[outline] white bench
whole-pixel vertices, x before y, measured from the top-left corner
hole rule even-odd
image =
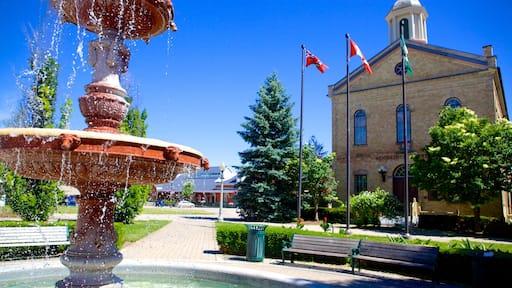
[[[19,247],[38,246],[69,245],[70,243],[69,238],[68,227],[66,226],[39,226],[35,227],[0,227],[0,247]]]

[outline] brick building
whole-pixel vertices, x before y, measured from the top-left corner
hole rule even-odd
[[[492,121],[509,118],[502,83],[501,74],[492,46],[484,46],[482,56],[428,44],[427,33],[427,11],[418,0],[397,0],[387,14],[389,45],[369,60],[374,75],[369,75],[362,66],[350,73],[349,114],[350,118],[350,193],[354,194],[365,190],[373,191],[376,187],[380,187],[404,200],[404,148],[402,86],[401,68],[400,21],[405,18],[404,34],[409,52],[409,60],[414,70],[413,75],[406,77],[407,113],[409,151],[418,151],[431,141],[427,131],[438,119],[438,112],[445,106],[463,106],[475,111],[478,116],[488,118]],[[329,87],[328,95],[332,101],[333,149],[337,156],[335,163],[335,171],[341,199],[346,199],[346,171],[347,163],[346,116],[347,76]],[[434,196],[409,186],[409,200],[417,198],[424,213],[451,213],[472,214],[471,206],[467,205],[456,205],[436,200]],[[482,208],[482,215],[512,218],[510,194],[503,191],[501,198]]]

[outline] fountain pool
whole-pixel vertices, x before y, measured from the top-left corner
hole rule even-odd
[[[165,262],[153,262],[149,263],[125,260],[113,270],[119,276],[124,279],[124,287],[131,287],[144,288],[148,287],[167,288],[187,287],[192,288],[272,288],[301,287],[332,287],[320,283],[281,275],[276,273],[256,271],[248,269],[201,263]],[[57,280],[65,276],[67,272],[66,268],[55,261],[43,261],[38,264],[34,263],[8,266],[0,268],[0,286],[7,288],[41,288],[52,287]]]

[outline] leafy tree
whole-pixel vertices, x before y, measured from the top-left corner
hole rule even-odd
[[[411,155],[413,162],[410,171],[414,182],[419,188],[436,193],[438,198],[453,203],[471,203],[475,218],[475,231],[480,231],[480,206],[500,197],[502,191],[512,191],[511,171],[512,163],[512,124],[508,121],[498,121],[494,124],[490,123],[488,119],[479,117],[472,111],[466,108],[459,108],[455,109],[447,107],[440,112],[439,120],[429,131],[431,142],[423,148],[421,153]]]
[[[319,219],[318,209],[321,202],[332,203],[333,200],[337,199],[336,190],[338,184],[334,176],[334,172],[332,168],[332,164],[335,157],[334,153],[329,154],[323,153],[326,157],[319,157],[317,148],[320,147],[307,144],[303,149],[302,171],[303,175],[302,185],[304,192],[302,193],[302,202],[304,206],[312,206],[315,210],[315,220],[318,221]],[[289,176],[291,187],[298,187],[298,180],[296,175],[298,175],[299,160],[296,156],[296,158],[288,162],[286,168],[287,175]]]
[[[58,74],[59,66],[54,58],[46,55],[42,67],[37,67],[37,57],[33,57],[31,63],[31,68],[33,71],[37,71],[32,88],[33,96],[29,102],[29,114],[31,118],[31,127],[49,128],[53,128],[54,124],[53,120],[55,111],[55,106],[57,98]]]
[[[114,221],[119,222],[126,224],[133,224],[135,217],[141,213],[149,195],[151,191],[151,185],[133,185],[125,190],[120,190],[116,192],[116,197],[118,200],[115,210],[114,215]]]
[[[130,97],[125,98],[131,105],[126,117],[121,123],[120,128],[119,128],[121,132],[135,136],[142,137],[146,137],[146,132],[148,125],[144,122],[147,118],[147,113],[145,109],[141,111],[136,107],[133,106],[133,99]]]
[[[133,223],[135,217],[141,213],[144,205],[148,199],[151,189],[151,185],[132,185],[127,189],[121,190],[116,192],[116,197],[118,201],[115,208],[114,219],[117,222],[122,222],[126,224],[130,224]],[[142,137],[146,137],[146,130],[148,126],[145,122],[148,116],[145,109],[141,114],[140,110],[132,105],[129,110],[125,119],[121,123],[120,128],[121,132],[135,136]],[[126,102],[133,103],[132,98],[128,97]]]
[[[58,127],[62,129],[68,129],[69,127],[69,123],[72,112],[72,101],[70,97],[66,97],[66,99],[60,108],[60,115],[61,115]]]
[[[56,208],[57,204],[63,200],[64,196],[63,192],[58,187],[58,183],[54,181],[28,179],[17,175],[9,171],[4,176],[3,188],[7,191],[7,203],[24,221],[47,221],[50,215],[54,213]]]
[[[296,128],[297,119],[293,118],[291,111],[293,105],[289,103],[290,97],[285,94],[285,90],[278,78],[277,74],[273,73],[267,78],[258,93],[259,97],[254,105],[249,107],[253,113],[252,117],[244,117],[245,121],[241,125],[244,130],[237,132],[251,147],[239,153],[242,165],[239,170],[242,181],[237,184],[238,192],[236,199],[243,212],[241,216],[249,220],[282,222],[289,221],[295,216],[296,196],[293,192],[293,188],[289,186],[289,180],[285,172],[286,163],[295,157],[298,132]]]
[[[195,187],[193,182],[187,182],[183,184],[182,195],[186,200],[190,200],[194,192]]]
[[[58,82],[57,79],[59,67],[55,59],[47,55],[40,57],[38,53],[33,53],[30,63],[31,74],[33,77],[30,91],[25,91],[24,99],[20,103],[19,109],[13,116],[11,123],[20,121],[24,126],[42,128],[49,128],[54,127],[53,116],[55,109]],[[57,204],[63,200],[64,196],[63,192],[58,189],[58,183],[53,181],[30,179],[18,176],[11,171],[5,170],[2,177],[4,180],[4,187],[7,197],[7,201],[15,213],[19,214],[24,220],[32,221],[37,220],[45,222],[54,211]]]

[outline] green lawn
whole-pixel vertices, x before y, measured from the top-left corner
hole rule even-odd
[[[129,242],[135,242],[141,239],[158,230],[171,222],[167,220],[149,220],[147,221],[135,221],[134,224],[129,224],[115,223],[115,228],[118,235],[117,243],[117,247],[120,248],[125,244]]]
[[[199,208],[192,209],[182,208],[160,207],[144,207],[142,214],[163,215],[182,215],[186,214],[197,215],[214,215],[207,211],[202,210]],[[77,206],[59,206],[57,209],[57,213],[68,214],[76,214],[78,209]],[[2,214],[2,210],[0,210],[0,217]]]
[[[186,214],[197,215],[213,215],[213,213],[207,211],[201,210],[198,208],[191,209],[185,208],[180,208],[160,207],[144,207],[143,210],[142,214],[162,214],[169,215],[167,214],[176,215],[182,215]]]

